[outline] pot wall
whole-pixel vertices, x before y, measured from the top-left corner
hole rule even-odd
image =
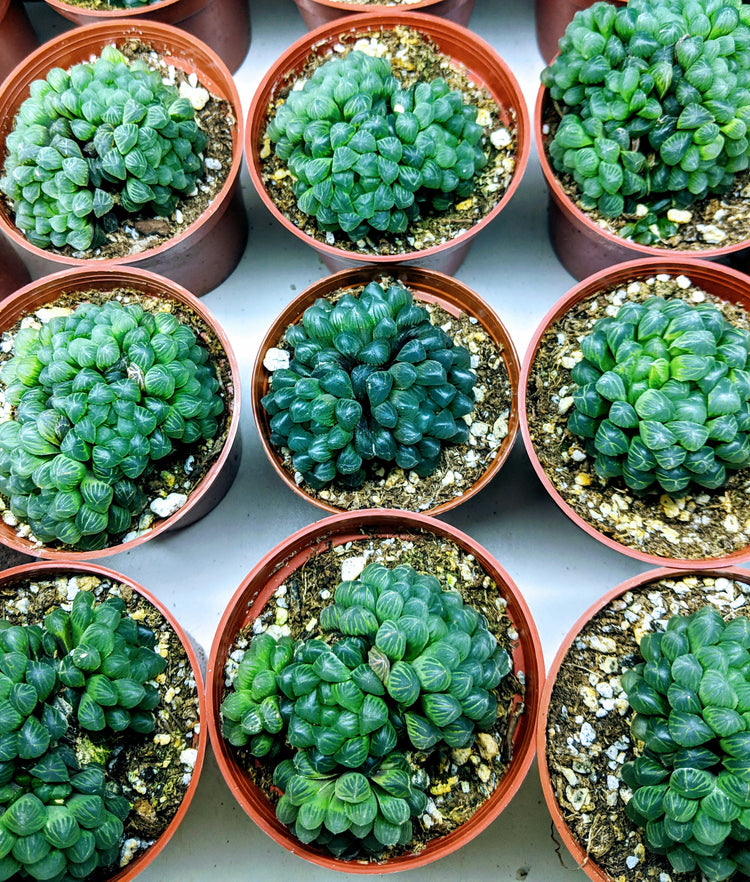
[[[509,576],[485,550],[465,534],[440,521],[413,513],[369,510],[326,518],[294,534],[267,554],[244,580],[233,597],[219,625],[210,655],[207,674],[209,726],[214,753],[229,788],[244,810],[261,829],[289,851],[327,869],[359,874],[375,874],[410,869],[429,863],[453,852],[488,826],[506,806],[524,779],[533,758],[533,743],[539,697],[544,676],[542,653],[536,628],[523,598]],[[224,664],[238,632],[258,616],[278,586],[311,556],[332,545],[339,545],[366,535],[415,537],[424,532],[444,537],[471,553],[497,583],[508,602],[507,612],[519,634],[519,643],[514,653],[514,669],[525,671],[526,694],[524,700],[526,711],[520,718],[513,736],[513,759],[509,769],[492,796],[470,819],[454,832],[431,842],[417,855],[402,855],[379,865],[339,860],[300,842],[276,818],[273,806],[235,762],[231,748],[220,734],[219,709],[224,688]]]
[[[377,4],[366,6],[360,3],[331,0],[294,0],[308,29],[313,29],[345,16],[360,13],[377,14],[392,11],[395,7]],[[402,4],[401,9],[408,12],[422,12],[435,15],[463,26],[468,26],[475,0],[418,0],[415,2]]]
[[[0,231],[10,242],[35,278],[70,267],[108,270],[123,266],[132,266],[163,274],[200,296],[213,289],[229,275],[241,258],[247,237],[247,219],[239,185],[243,136],[240,99],[230,72],[212,50],[184,31],[164,24],[146,21],[132,22],[118,19],[112,22],[90,25],[67,32],[51,40],[26,59],[0,87],[0,156],[5,156],[5,143],[18,108],[28,95],[30,82],[43,77],[53,66],[68,67],[89,57],[109,43],[122,42],[130,36],[143,40],[184,71],[196,73],[203,84],[214,94],[228,101],[234,111],[232,166],[222,188],[202,215],[182,233],[156,247],[140,253],[112,259],[82,259],[55,254],[30,244],[15,226],[4,205],[0,204]]]

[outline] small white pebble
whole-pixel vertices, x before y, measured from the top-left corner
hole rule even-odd
[[[172,493],[164,498],[159,498],[152,501],[149,506],[151,510],[157,517],[164,518],[168,517],[178,511],[187,501],[187,495],[180,493]]]
[[[208,102],[210,98],[209,92],[201,86],[192,86],[188,81],[184,81],[180,85],[179,92],[180,97],[185,98],[189,101],[195,110],[201,110]]]
[[[584,746],[590,746],[596,739],[596,733],[590,723],[584,722],[580,731],[580,743]]]
[[[636,867],[640,861],[638,857],[634,855],[631,855],[626,858],[626,865],[628,869],[632,869]]]
[[[348,581],[356,579],[362,572],[366,564],[366,558],[361,556],[346,559],[342,563],[341,577],[342,581]]]
[[[263,361],[263,365],[268,371],[272,372],[279,369],[287,369],[290,362],[289,351],[275,347],[271,347],[265,354]]]
[[[490,135],[490,140],[494,147],[499,150],[508,146],[511,142],[511,136],[507,129],[501,127],[501,128],[494,130]]]

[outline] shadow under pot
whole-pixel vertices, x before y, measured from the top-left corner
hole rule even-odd
[[[520,386],[521,431],[528,455],[544,487],[566,515],[591,536],[611,548],[643,561],[686,569],[705,562],[724,566],[747,558],[750,541],[750,512],[747,507],[750,454],[748,412],[750,387],[746,361],[750,350],[750,289],[743,273],[706,261],[653,259],[628,262],[594,275],[575,286],[554,305],[535,332],[522,367]]]
[[[263,447],[276,472],[294,492],[328,512],[368,508],[393,508],[437,514],[461,504],[487,486],[506,461],[518,431],[517,398],[519,363],[510,335],[493,309],[467,286],[443,274],[415,267],[384,269],[373,266],[336,273],[313,284],[284,309],[271,326],[261,343],[253,370],[253,413]]]
[[[5,343],[0,370],[0,395],[6,417],[0,428],[0,498],[3,508],[0,542],[12,549],[43,558],[92,559],[134,547],[171,529],[190,525],[215,507],[233,483],[241,458],[239,373],[235,357],[223,330],[202,303],[179,285],[140,269],[65,271],[28,285],[2,304],[0,326]]]
[[[613,589],[585,612],[568,633],[552,664],[543,691],[536,741],[543,794],[558,833],[580,869],[594,882],[639,882],[659,877],[698,882],[742,878],[748,871],[746,792],[747,728],[741,714],[747,705],[747,678],[724,653],[734,651],[748,631],[748,572],[735,568],[680,570],[661,568],[636,576]],[[732,681],[743,696],[733,707],[715,705],[716,691],[733,690]],[[715,667],[708,660],[723,657],[727,664]]]
[[[214,51],[183,30],[153,21],[132,22],[120,20],[77,28],[54,38],[28,57],[0,87],[0,154],[3,158],[2,190],[8,198],[0,201],[0,231],[21,257],[34,279],[66,268],[135,266],[170,277],[200,296],[218,286],[238,264],[246,242],[247,220],[238,184],[243,140],[240,101],[231,73]],[[29,122],[40,114],[49,122],[49,144],[34,145],[37,129]],[[113,77],[128,77],[130,99],[112,102]]]
[[[487,43],[467,29],[434,16],[415,13],[362,14],[325,25],[295,42],[270,68],[253,97],[247,121],[246,155],[251,177],[263,203],[285,228],[314,249],[331,271],[368,264],[414,264],[452,274],[462,262],[475,235],[497,216],[518,186],[527,164],[530,145],[528,117],[520,87],[507,65]],[[345,81],[337,95],[318,108],[317,90],[338,69]],[[407,53],[406,62],[391,66],[389,56]],[[389,130],[387,115],[396,114],[394,133]],[[408,70],[420,70],[419,81]]]
[[[383,4],[373,4],[349,0],[294,0],[308,29],[312,29],[344,17],[359,13],[378,14],[393,11],[394,6],[401,6],[405,11],[431,14],[467,27],[474,7],[475,0],[414,0],[410,2]]]
[[[390,511],[334,515],[298,532],[267,554],[242,583],[223,616],[211,652],[208,671],[211,740],[223,777],[245,811],[260,828],[289,851],[330,870],[372,874],[416,868],[451,853],[485,829],[502,811],[518,789],[531,763],[537,703],[544,672],[538,635],[522,597],[505,572],[484,549],[451,526],[422,515]],[[258,702],[246,690],[248,675],[269,650],[274,660],[261,676],[269,686],[262,712],[268,714],[266,731],[249,723]],[[326,726],[304,722],[314,704],[326,696],[331,702]],[[293,658],[311,672],[308,686],[290,684],[301,672],[290,660],[295,641],[301,641]],[[420,679],[429,669],[443,672],[432,693],[423,692]],[[316,809],[302,806],[306,780],[320,796]],[[351,616],[370,620],[370,632],[345,624]],[[402,653],[385,635],[407,639]],[[321,665],[337,667],[335,684]],[[392,619],[375,619],[391,603]],[[433,795],[434,809],[421,792],[427,785]],[[453,669],[450,696],[444,671]],[[244,706],[245,729],[236,714]],[[476,623],[468,643],[466,629]]]
[[[4,79],[16,64],[20,62],[24,57],[40,45],[21,0],[1,0],[0,5],[0,80]]]
[[[37,562],[1,572],[3,630],[0,648],[5,671],[13,670],[14,696],[26,695],[23,705],[2,699],[6,745],[14,734],[25,749],[3,763],[2,836],[9,849],[0,864],[6,877],[95,878],[113,882],[129,882],[152,863],[182,822],[198,785],[207,746],[203,679],[192,643],[170,612],[143,587],[114,571],[91,564],[63,562]]]

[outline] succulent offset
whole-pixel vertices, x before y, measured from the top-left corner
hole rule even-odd
[[[604,479],[621,478],[628,487],[639,492],[659,487],[671,495],[682,493],[692,484],[709,489],[721,488],[732,471],[750,466],[750,332],[732,326],[716,307],[704,303],[692,306],[683,300],[652,297],[642,303],[625,303],[614,317],[601,318],[580,344],[584,358],[572,369],[574,407],[566,423],[571,432],[583,439],[598,475]]]
[[[287,636],[277,640],[265,633],[255,636],[239,664],[233,683],[221,706],[222,733],[234,746],[247,746],[253,756],[279,756],[273,782],[284,792],[276,814],[303,841],[322,845],[337,856],[353,857],[361,852],[376,853],[411,840],[411,817],[424,811],[424,786],[408,762],[411,750],[428,751],[436,747],[465,748],[473,743],[477,730],[489,730],[497,718],[497,700],[493,692],[512,668],[510,657],[490,633],[482,616],[456,592],[443,590],[435,577],[416,572],[412,567],[369,564],[356,580],[341,582],[318,618],[325,637],[295,642]]]
[[[343,231],[354,241],[372,233],[401,233],[424,213],[445,211],[456,201],[473,193],[475,175],[487,164],[481,145],[483,129],[477,122],[477,107],[464,103],[462,93],[451,90],[442,77],[402,89],[388,60],[354,50],[341,57],[334,57],[319,66],[299,89],[291,90],[269,124],[266,134],[275,145],[276,153],[295,177],[294,192],[301,212],[315,217],[320,231]]]
[[[645,216],[626,225],[619,233],[647,246],[675,234],[678,227],[665,216],[670,208],[684,208],[708,195],[725,192],[731,187],[736,173],[747,169],[750,157],[750,9],[738,0],[631,0],[621,9],[601,2],[576,13],[560,43],[560,53],[541,75],[562,117],[549,149],[555,168],[575,178],[582,206],[611,218],[633,213],[640,202],[649,209]]]
[[[349,486],[361,486],[371,465],[392,464],[427,476],[436,470],[443,445],[463,443],[468,439],[468,424],[461,418],[472,412],[475,404],[473,390],[476,379],[467,348],[455,345],[447,333],[431,322],[427,309],[416,305],[410,292],[396,283],[385,289],[373,281],[357,296],[346,294],[334,303],[321,298],[305,311],[301,322],[288,328],[284,339],[293,348],[289,367],[273,371],[269,391],[261,401],[270,418],[271,444],[291,450],[293,466],[313,489],[321,488],[335,479]]]
[[[139,484],[157,462],[178,447],[213,437],[218,431],[217,417],[225,410],[208,350],[197,342],[195,333],[170,312],[147,312],[138,304],[110,300],[101,305],[82,303],[69,315],[56,316],[37,327],[23,327],[15,334],[13,355],[0,370],[6,403],[13,407],[10,418],[0,424],[0,491],[8,498],[10,510],[18,520],[29,524],[36,538],[43,543],[59,542],[77,549],[101,548],[130,529],[133,518],[143,510],[148,499]]]
[[[639,645],[643,661],[622,676],[622,684],[635,715],[631,724],[634,737],[643,744],[642,754],[622,767],[622,778],[634,792],[626,810],[630,819],[645,829],[646,844],[655,852],[665,854],[678,873],[700,870],[709,882],[717,882],[750,873],[750,647],[750,620],[743,615],[726,622],[715,608],[707,605],[689,616],[672,616],[664,632],[645,634]]]
[[[114,596],[98,604],[90,592],[78,591],[68,612],[57,606],[47,614],[42,625],[17,626],[0,621],[0,879],[25,878],[57,881],[89,878],[96,868],[117,864],[129,804],[99,765],[80,762],[71,746],[71,732],[96,732],[148,734],[154,730],[154,711],[161,697],[151,681],[166,668],[166,660],[154,651],[155,634],[126,613],[124,601]]]
[[[123,217],[143,212],[153,216],[170,216],[181,196],[191,193],[204,170],[202,154],[208,139],[198,126],[192,105],[172,86],[163,83],[160,73],[139,60],[128,60],[115,46],[105,46],[96,60],[75,64],[69,71],[53,67],[44,79],[31,83],[31,95],[23,102],[6,141],[7,152],[0,188],[12,202],[15,224],[32,244],[41,248],[68,246],[77,252],[101,245]]]

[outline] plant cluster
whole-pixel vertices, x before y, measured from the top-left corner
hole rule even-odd
[[[411,292],[396,283],[386,289],[373,281],[357,296],[346,294],[334,303],[322,297],[304,312],[301,322],[288,328],[284,338],[293,350],[288,369],[277,369],[270,378],[270,389],[261,402],[270,417],[271,443],[292,450],[294,467],[315,490],[336,479],[349,486],[360,486],[365,479],[367,464],[393,464],[425,476],[435,471],[443,445],[463,443],[468,439],[468,426],[462,418],[474,409],[473,387],[476,381],[467,348],[455,345],[447,333],[431,323],[428,310],[414,304]]]
[[[750,10],[738,0],[631,0],[621,9],[601,2],[576,13],[559,45],[560,53],[541,75],[562,116],[549,148],[556,170],[572,175],[579,187],[581,206],[611,218],[634,213],[637,203],[648,206],[648,215],[622,228],[621,235],[648,245],[675,234],[677,227],[665,216],[669,208],[684,208],[708,195],[725,192],[731,187],[736,173],[746,169],[750,160]]]
[[[0,491],[8,498],[11,512],[43,543],[57,542],[83,550],[102,547],[127,530],[148,501],[137,480],[150,472],[153,463],[170,454],[176,444],[188,444],[213,437],[218,431],[217,417],[225,409],[207,349],[197,343],[195,333],[170,312],[147,312],[138,304],[110,300],[101,305],[85,302],[68,315],[55,317],[39,326],[22,327],[15,335],[12,356],[0,370],[6,400],[14,409],[12,416],[0,425]]]
[[[105,46],[96,60],[76,64],[68,71],[53,67],[44,79],[31,83],[31,95],[23,102],[6,141],[7,154],[0,189],[13,203],[15,224],[32,244],[40,248],[69,246],[79,252],[104,243],[105,235],[118,227],[118,215],[149,214],[169,217],[181,196],[191,193],[203,171],[202,153],[208,140],[194,119],[194,107],[142,60],[128,60],[115,46]]]
[[[642,755],[622,767],[622,778],[634,792],[626,808],[629,818],[645,829],[646,844],[657,853],[666,854],[676,873],[691,872],[698,868],[710,882],[721,882],[737,874],[750,874],[750,648],[750,619],[741,615],[726,623],[716,608],[707,606],[688,616],[672,616],[664,632],[644,635],[639,646],[644,660],[622,676],[622,683],[633,711],[632,733],[643,745]]]
[[[345,232],[354,242],[373,232],[400,233],[427,211],[445,211],[457,200],[473,193],[475,175],[487,164],[481,145],[483,129],[477,122],[477,107],[464,103],[462,93],[451,90],[442,77],[402,89],[387,59],[372,57],[356,49],[343,56],[335,56],[318,67],[299,90],[291,91],[270,122],[266,134],[275,145],[275,152],[295,176],[294,191],[301,212],[315,217],[320,230]]]
[[[125,613],[125,603],[116,596],[98,604],[90,592],[78,591],[69,613],[58,606],[48,613],[42,625],[15,626],[3,620],[0,626],[0,879],[23,878],[57,881],[89,878],[96,868],[116,864],[130,805],[96,763],[80,762],[71,746],[71,732],[149,733],[154,729],[154,713],[160,695],[150,681],[165,669],[166,661],[154,651],[155,634]]]
[[[750,466],[750,334],[729,324],[717,308],[705,303],[692,306],[683,300],[652,297],[642,303],[625,303],[614,317],[601,318],[580,344],[584,358],[572,369],[574,407],[568,419],[568,429],[583,439],[598,475],[605,479],[621,477],[627,486],[639,493],[657,485],[670,494],[682,493],[691,483],[711,490],[723,486],[730,471]]]
[[[273,782],[284,792],[276,814],[303,842],[323,845],[337,856],[377,852],[412,840],[411,817],[424,811],[425,793],[415,782],[408,756],[412,750],[427,751],[442,745],[452,748],[471,746],[478,729],[490,729],[497,717],[497,701],[493,691],[511,670],[510,657],[487,629],[485,620],[455,592],[443,590],[437,579],[406,566],[389,567],[370,563],[357,579],[339,583],[331,603],[321,610],[320,625],[326,636],[296,642],[286,636],[277,641],[267,634],[255,636],[238,667],[237,674],[221,708],[223,736],[236,746],[247,746],[254,756],[281,756],[285,745],[296,752],[277,763]]]

